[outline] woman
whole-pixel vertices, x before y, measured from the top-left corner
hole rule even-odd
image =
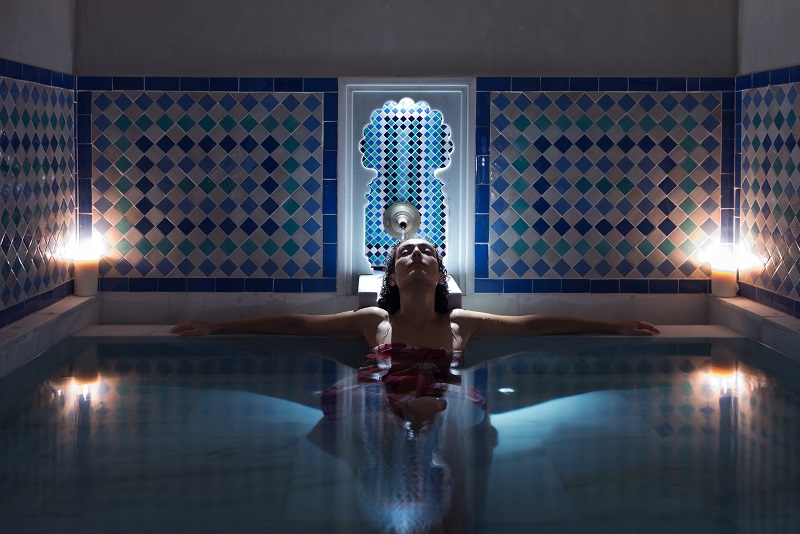
[[[181,336],[219,334],[263,334],[310,335],[364,339],[370,347],[400,344],[422,347],[442,348],[449,351],[462,350],[471,338],[574,334],[608,334],[649,336],[661,333],[656,327],[644,321],[612,322],[540,315],[506,316],[460,309],[447,311],[446,271],[437,249],[425,239],[414,238],[399,242],[390,250],[379,306],[329,315],[282,314],[235,321],[215,322],[192,321],[176,325],[170,332]]]

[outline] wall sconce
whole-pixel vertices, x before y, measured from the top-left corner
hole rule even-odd
[[[741,245],[712,243],[700,248],[697,254],[697,258],[700,262],[709,264],[711,268],[711,295],[719,297],[728,298],[737,296],[739,288],[737,281],[737,272],[763,266],[763,261],[750,251]]]
[[[73,271],[74,285],[73,294],[77,296],[91,296],[96,295],[98,290],[99,268],[99,261],[104,255],[106,247],[102,239],[94,233],[90,240],[84,240],[79,243],[73,243],[66,257],[71,258],[73,262],[74,272]]]

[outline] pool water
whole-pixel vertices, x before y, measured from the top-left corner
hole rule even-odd
[[[292,337],[166,338],[75,338],[63,343],[0,382],[0,531],[5,532],[374,532],[758,532],[794,532],[800,520],[800,364],[745,339],[704,339],[544,338],[474,343],[464,354],[465,365],[447,369],[429,360],[418,368],[437,385],[420,401],[421,379],[399,391],[386,380],[398,363],[382,361],[360,368],[364,348],[352,343]]]

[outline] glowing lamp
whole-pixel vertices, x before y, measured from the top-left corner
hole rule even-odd
[[[738,245],[728,244],[712,244],[701,249],[697,255],[699,260],[703,263],[708,263],[711,267],[712,272],[711,281],[711,292],[714,296],[727,298],[736,296],[739,289],[737,282],[737,275],[740,270],[745,270],[764,265],[753,253]]]
[[[74,273],[73,272],[74,283],[74,288],[73,293],[77,296],[95,296],[98,290],[99,266],[99,260],[104,254],[104,249],[102,241],[95,235],[91,240],[84,241],[79,244],[74,244],[71,248],[71,252],[67,255],[73,259]]]

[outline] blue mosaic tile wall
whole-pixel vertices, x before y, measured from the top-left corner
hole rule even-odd
[[[370,182],[365,211],[365,253],[371,265],[375,267],[384,265],[387,251],[397,240],[385,231],[383,223],[384,211],[395,202],[407,202],[415,206],[420,212],[420,227],[416,234],[428,239],[446,255],[446,209],[442,182],[433,175],[437,169],[448,167],[454,147],[451,138],[450,127],[444,123],[442,113],[437,110],[432,110],[426,102],[404,99],[399,102],[389,101],[372,113],[369,123],[364,127],[360,148],[363,167],[377,171],[377,176]]]
[[[70,265],[64,257],[64,246],[75,236],[74,125],[74,77],[0,59],[0,192],[0,273],[3,283],[0,293],[0,327],[17,320],[72,293]]]
[[[337,81],[328,79],[169,79],[80,79],[78,127],[82,133],[79,140],[79,187],[91,190],[91,210],[81,207],[82,227],[90,214],[93,229],[112,247],[101,263],[101,290],[295,291],[335,291],[336,261],[336,131]]]
[[[478,162],[476,234],[476,292],[708,292],[708,270],[694,258],[697,249],[710,240],[730,242],[732,221],[722,208],[722,181],[732,182],[733,106],[732,80],[717,79],[500,78],[479,80],[477,144]]]
[[[743,295],[800,318],[800,167],[800,120],[800,67],[765,72],[739,77],[737,81],[738,143],[736,184],[740,198],[739,226],[740,240],[765,261],[763,267],[740,273],[740,280],[743,284]]]

